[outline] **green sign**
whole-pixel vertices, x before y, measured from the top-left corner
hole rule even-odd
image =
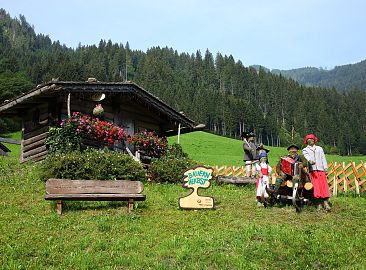
[[[202,188],[206,189],[210,187],[211,183],[213,169],[209,167],[202,166],[198,166],[190,169],[186,171],[183,175],[183,187],[192,190],[187,196],[179,198],[179,207],[183,209],[210,209],[214,208],[214,201],[212,197],[202,196],[198,195],[198,189]]]

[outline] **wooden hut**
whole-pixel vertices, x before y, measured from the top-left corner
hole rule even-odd
[[[155,130],[161,133],[177,132],[178,127],[188,131],[194,130],[196,126],[193,121],[133,82],[100,82],[95,79],[89,79],[85,82],[52,81],[39,85],[34,89],[13,99],[0,104],[0,116],[15,117],[20,119],[22,123],[21,158],[21,162],[32,160],[36,161],[44,159],[47,153],[45,142],[50,126],[55,126],[74,112],[79,112],[90,115],[97,104],[101,104],[104,109],[105,120],[113,122],[124,127],[129,135],[141,130]]]

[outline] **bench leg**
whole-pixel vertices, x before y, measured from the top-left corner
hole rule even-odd
[[[133,199],[129,199],[128,202],[128,213],[129,213],[133,210],[134,204],[134,200]]]
[[[56,200],[56,210],[59,215],[63,214],[62,213],[62,201],[60,200]]]

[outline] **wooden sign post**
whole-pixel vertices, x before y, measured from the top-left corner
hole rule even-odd
[[[202,188],[206,189],[210,187],[211,183],[213,169],[209,167],[202,166],[198,166],[193,168],[186,171],[183,176],[183,187],[192,190],[187,196],[179,198],[179,207],[182,209],[214,209],[214,199],[211,197],[198,195],[198,189]]]

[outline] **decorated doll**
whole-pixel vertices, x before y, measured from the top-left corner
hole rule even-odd
[[[256,183],[256,194],[257,204],[258,206],[262,206],[262,205],[269,196],[265,188],[269,186],[269,182],[270,176],[272,172],[272,168],[268,165],[268,159],[267,154],[266,152],[262,152],[259,156],[259,165],[257,162],[256,166],[255,164],[258,176]]]
[[[246,170],[246,176],[249,177],[255,177],[256,173],[256,165],[258,162],[258,149],[257,151],[258,146],[255,141],[255,134],[251,132],[247,133],[243,133],[241,136],[243,140],[243,144],[244,156],[243,161],[244,159]]]
[[[303,155],[307,160],[309,164],[310,174],[314,188],[314,197],[318,202],[318,211],[323,207],[326,211],[330,211],[331,209],[329,202],[330,195],[327,180],[327,176],[328,166],[323,149],[322,147],[316,145],[317,138],[314,134],[310,134],[305,137],[304,143],[308,145],[302,151]]]

